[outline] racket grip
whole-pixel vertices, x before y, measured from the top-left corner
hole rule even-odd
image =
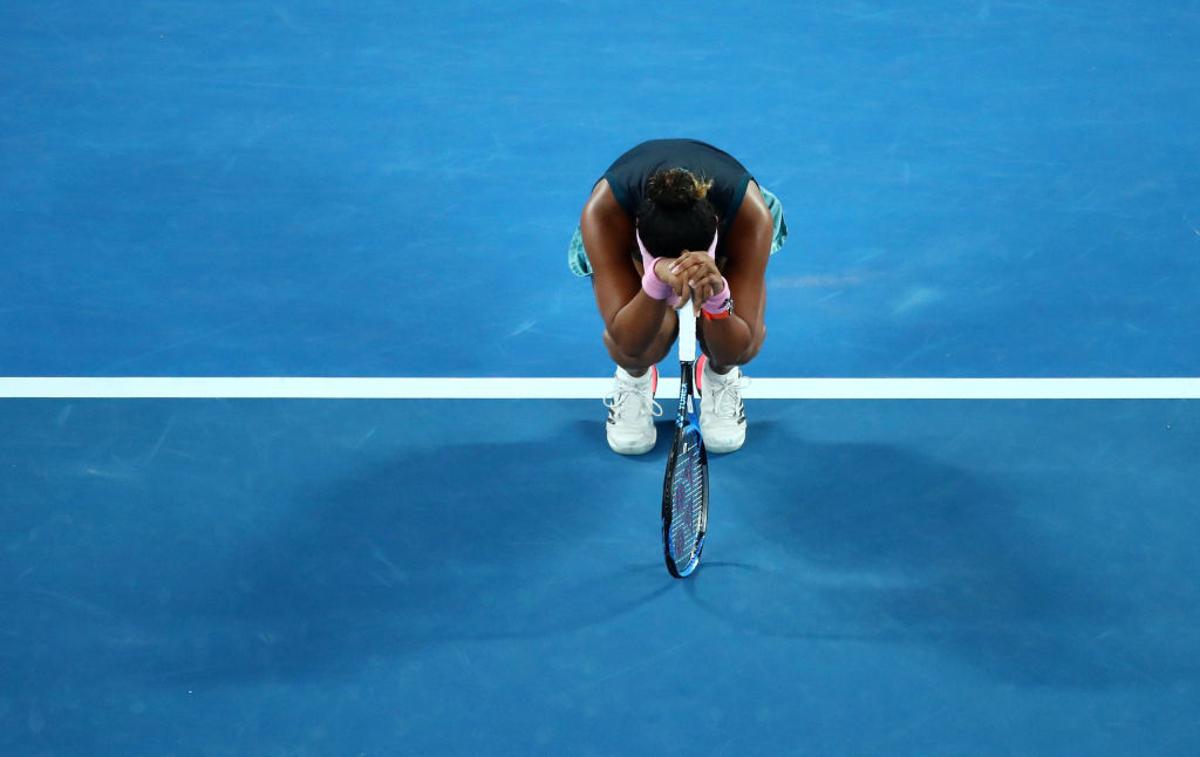
[[[696,355],[696,318],[692,302],[690,298],[678,311],[679,323],[679,335],[678,340],[680,362],[694,362]]]

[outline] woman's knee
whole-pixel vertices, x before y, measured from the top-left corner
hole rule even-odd
[[[756,335],[752,339],[749,347],[744,351],[736,356],[736,358],[727,363],[722,361],[718,364],[725,366],[742,366],[747,364],[753,360],[759,353],[765,341],[767,331],[765,323]],[[714,357],[706,344],[702,340],[702,345],[706,354],[716,362],[720,356]]]
[[[639,353],[630,353],[623,350],[606,329],[603,335],[603,341],[613,361],[624,368],[629,369],[633,368],[640,369],[647,368],[660,362],[668,353],[675,340],[678,329],[678,321],[673,310],[668,312],[659,331],[649,347]]]
[[[754,359],[759,353],[765,341],[767,334],[767,327],[764,323],[756,336],[752,339],[750,347],[739,357],[738,365],[745,365]]]

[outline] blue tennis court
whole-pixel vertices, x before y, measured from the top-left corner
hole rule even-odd
[[[701,569],[681,582],[664,571],[658,516],[672,414],[668,399],[655,450],[631,459],[608,451],[601,399],[331,399],[115,398],[0,395],[0,752],[16,755],[432,754],[1193,755],[1200,751],[1199,404],[1187,398],[1102,400],[748,400],[747,446],[711,460],[711,529]],[[566,248],[592,184],[617,155],[646,138],[692,136],[732,152],[786,204],[790,238],[767,268],[769,340],[746,372],[752,379],[1179,378],[1200,377],[1200,55],[1200,5],[1189,2],[768,3],[470,3],[176,2],[130,6],[50,0],[0,9],[0,378],[248,377],[573,379],[612,376],[590,284],[567,271]]]

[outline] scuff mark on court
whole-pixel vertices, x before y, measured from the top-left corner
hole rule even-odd
[[[523,321],[512,331],[506,336],[509,338],[516,337],[533,329],[537,322],[536,320],[532,319]]]

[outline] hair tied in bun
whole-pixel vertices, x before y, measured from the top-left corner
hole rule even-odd
[[[688,210],[707,197],[712,181],[703,181],[686,169],[682,168],[673,168],[657,172],[647,180],[647,195],[654,204],[664,211]]]

